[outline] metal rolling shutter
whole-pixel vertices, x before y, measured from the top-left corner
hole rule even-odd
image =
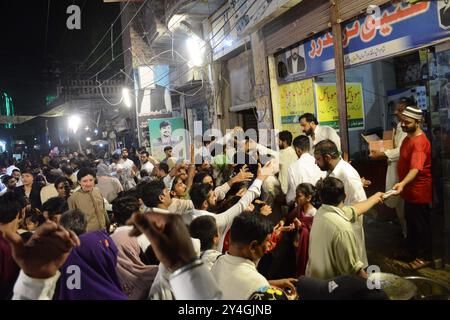
[[[340,9],[341,17],[342,21],[345,21],[364,13],[365,13],[369,5],[376,5],[380,6],[391,1],[383,0],[360,0],[356,1],[352,0],[340,0]]]
[[[288,11],[267,25],[262,29],[265,40],[267,54],[270,55],[305,39],[312,35],[312,32],[320,32],[327,29],[330,18],[330,4],[329,0],[319,0],[315,1],[305,0]]]
[[[329,0],[319,0],[315,1],[309,0],[305,0],[267,25],[262,29],[264,35],[267,54],[271,55],[305,39],[330,28],[331,12],[331,5]],[[341,13],[341,20],[344,22],[365,12],[369,5],[380,5],[390,2],[385,0],[343,0],[339,2]]]

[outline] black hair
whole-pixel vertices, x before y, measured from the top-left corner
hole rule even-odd
[[[161,122],[159,128],[160,126],[160,129],[164,127],[170,126],[170,123],[166,121],[162,121],[164,122]]]
[[[204,171],[202,171],[195,174],[193,179],[193,183],[198,184],[202,184],[205,177],[210,176],[211,176],[208,172]]]
[[[2,183],[6,186],[8,184],[9,180],[14,179],[14,180],[16,179],[12,176],[8,175],[4,175],[1,179]]]
[[[0,224],[5,224],[9,223],[15,219],[16,219],[20,212],[23,207],[23,204],[20,198],[16,193],[12,192],[8,192],[1,196],[0,197]]]
[[[72,209],[74,210],[69,210],[65,212],[61,215],[60,222],[61,225],[65,228],[72,231],[79,236],[80,235],[84,233],[86,233],[87,225],[87,221],[86,216],[81,210],[77,209]]]
[[[24,168],[21,172],[22,176],[24,174],[29,174],[33,176],[34,178],[34,174],[31,168]]]
[[[293,144],[294,147],[299,149],[304,152],[306,152],[310,150],[310,142],[309,138],[305,135],[299,135],[294,139]]]
[[[72,175],[74,171],[72,167],[67,165],[66,165],[61,168],[64,174],[68,175]]]
[[[120,225],[125,225],[126,223],[131,217],[133,213],[139,211],[140,204],[137,198],[129,196],[117,198],[112,202],[112,209],[114,216],[115,221]]]
[[[271,221],[267,217],[257,214],[250,214],[244,213],[234,218],[232,225],[230,229],[230,242],[245,245],[247,245],[256,240],[258,244],[262,244],[269,234],[272,234],[273,228]]]
[[[71,182],[68,178],[61,176],[60,176],[55,180],[54,185],[55,189],[57,189],[59,184],[62,183],[67,183],[69,186],[70,188]]]
[[[69,209],[67,201],[63,198],[59,197],[53,197],[49,199],[42,205],[42,210],[48,212],[48,217],[49,219],[53,218],[56,214],[61,214]]]
[[[60,178],[60,175],[55,172],[54,173],[54,169],[47,168],[44,173],[44,174],[46,178],[48,183],[54,183],[59,176]]]
[[[171,188],[172,189],[169,191],[174,191],[174,189],[177,183],[181,180],[181,182],[185,183],[184,182],[183,179],[180,178],[182,177],[176,176],[173,181]]]
[[[139,153],[142,155],[146,155],[144,156],[149,157],[149,152],[145,150],[144,150]]]
[[[93,166],[93,162],[91,160],[87,159],[86,159],[82,161],[81,164],[81,168],[92,168]]]
[[[72,158],[71,160],[70,158],[70,164],[74,164],[79,168],[81,164],[80,165],[80,160],[76,158]]]
[[[159,163],[159,169],[164,171],[167,175],[168,174],[170,170],[169,171],[169,167],[167,163]]]
[[[208,200],[209,192],[214,189],[213,188],[210,184],[198,183],[193,185],[190,191],[190,197],[196,209],[200,209],[202,206],[203,202]]]
[[[285,130],[280,132],[279,131],[278,139],[282,141],[286,141],[289,146],[291,146],[293,137],[292,138],[292,133],[289,131]]]
[[[126,191],[123,191],[119,193],[117,197],[133,197],[137,199],[142,199],[142,192],[141,188],[137,187],[140,185],[137,186]],[[147,182],[141,182],[141,185],[145,183],[149,183]]]
[[[299,117],[299,121],[300,123],[301,119],[305,119],[308,123],[312,122],[316,124],[317,126],[318,124],[318,122],[316,116],[311,113],[306,113],[302,115]]]
[[[173,147],[171,146],[167,146],[164,148],[164,152],[168,151],[169,150],[173,150]]]
[[[39,226],[44,223],[45,223],[45,219],[41,214],[36,211],[36,209],[32,209],[25,213],[25,218],[23,221],[22,225],[25,227],[26,227],[26,223],[28,219],[29,220],[34,223],[37,223],[38,225]]]
[[[336,145],[332,140],[327,139],[322,141],[321,141],[315,146],[314,150],[314,154],[318,154],[322,156],[323,157],[327,155],[328,155],[333,159],[337,159],[340,155],[339,151]]]
[[[115,153],[111,156],[112,160],[113,160],[117,161],[121,159],[121,155],[116,153]]]
[[[94,170],[88,167],[83,167],[78,171],[77,176],[78,181],[81,181],[82,178],[88,175],[90,175],[94,177],[95,179],[96,175],[96,174]]]
[[[212,249],[214,244],[213,240],[218,234],[218,230],[215,218],[211,216],[201,216],[194,219],[189,226],[189,231],[192,238],[195,238],[200,240],[201,247],[201,251]]]
[[[242,188],[244,188],[248,189],[250,186],[251,185],[251,181],[241,181],[241,182],[233,184],[227,194],[227,195],[231,195],[235,196]]]
[[[159,197],[163,194],[164,190],[166,187],[163,181],[155,180],[155,181],[151,181],[147,183],[142,186],[141,191],[142,199],[145,205],[146,206],[150,208],[157,207],[157,206],[160,202]]]
[[[146,177],[150,176],[149,175],[148,171],[144,169],[142,169],[141,168],[140,173],[141,178]]]
[[[233,195],[231,196],[227,196],[225,200],[221,201],[218,206],[217,212],[220,213],[222,213],[226,211],[232,207],[237,203],[238,203],[241,198],[240,196]]]
[[[313,185],[309,183],[302,183],[297,186],[296,190],[296,194],[297,196],[300,192],[301,193],[306,197],[311,196],[311,203],[315,208],[319,208],[321,206],[319,194],[317,188]]]
[[[317,182],[316,187],[318,190],[320,197],[322,203],[328,205],[337,206],[345,200],[345,190],[344,185],[342,181],[336,178],[332,177],[328,177],[324,179],[321,179]]]
[[[54,169],[58,169],[60,166],[60,164],[58,160],[53,158],[53,160],[52,158],[49,162],[49,166]]]

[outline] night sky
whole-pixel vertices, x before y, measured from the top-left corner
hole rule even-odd
[[[64,71],[73,63],[84,61],[100,40],[121,11],[118,3],[105,3],[101,0],[50,0],[50,12],[48,24],[47,46],[45,41],[46,37],[48,0],[35,0],[31,1],[0,1],[0,29],[2,43],[0,47],[0,91],[8,93],[13,98],[16,115],[25,115],[38,114],[47,110],[45,106],[45,97],[53,89],[45,83],[43,73],[54,63],[59,64]],[[66,12],[68,6],[74,3],[83,8],[81,20],[81,30],[67,30],[66,21],[69,16]],[[108,35],[83,68],[87,68],[102,53],[110,46],[110,36]],[[111,53],[108,52],[87,74],[93,74],[111,61]],[[115,25],[114,32],[117,37],[121,32],[120,18]],[[115,50],[119,55],[122,51],[121,41],[118,41]],[[117,64],[112,64],[111,69],[117,68]]]

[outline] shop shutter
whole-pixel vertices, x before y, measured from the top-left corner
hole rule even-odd
[[[268,24],[262,29],[265,40],[266,52],[269,56],[307,38],[316,33],[323,31],[329,28],[328,24],[330,20],[330,0],[322,0],[312,1],[305,0]]]
[[[341,20],[344,22],[357,16],[365,13],[369,5],[376,5],[380,6],[391,1],[383,0],[360,0],[356,1],[352,0],[340,0],[340,6]]]
[[[244,130],[252,129],[256,129],[254,130],[258,131],[258,121],[256,117],[256,110],[257,109],[253,108],[249,110],[247,110],[242,112],[243,118],[243,122]]]
[[[331,27],[330,23],[331,19],[331,6],[329,0],[323,0],[311,1],[305,0],[288,11],[267,25],[262,29],[264,34],[267,54],[270,55],[289,47],[317,33],[323,32]],[[390,2],[385,0],[340,0],[341,19],[343,22],[366,12],[369,5],[380,5]]]

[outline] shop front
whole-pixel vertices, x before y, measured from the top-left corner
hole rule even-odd
[[[345,69],[346,100],[349,149],[349,158],[362,176],[373,181],[372,190],[384,190],[386,163],[368,160],[368,145],[362,135],[378,134],[380,141],[396,126],[396,119],[393,113],[395,102],[401,97],[410,97],[415,99],[425,115],[424,131],[432,144],[433,164],[433,223],[437,226],[434,241],[434,257],[444,257],[448,264],[450,260],[450,154],[450,101],[448,96],[450,75],[450,16],[444,1],[427,1],[414,4],[400,3],[383,5],[374,10],[342,23],[343,37],[342,46]],[[296,43],[268,57],[271,85],[272,106],[275,128],[292,132],[294,136],[301,134],[297,117],[306,112],[315,113],[320,123],[339,129],[340,116],[337,96],[333,36],[330,29]],[[267,46],[270,52],[274,46],[270,41]],[[267,31],[268,41],[273,40]]]

